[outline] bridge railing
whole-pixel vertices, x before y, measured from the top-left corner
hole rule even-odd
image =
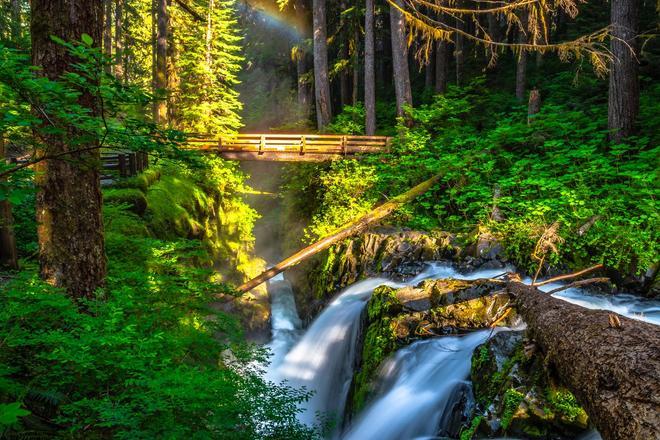
[[[350,155],[362,153],[377,153],[387,151],[390,146],[391,138],[383,136],[325,135],[308,134],[239,134],[214,139],[203,136],[191,137],[188,141],[189,146],[194,149],[208,151],[216,151],[230,158],[260,159],[260,156],[267,156],[275,160],[284,157],[290,160],[305,160],[304,157],[295,157],[308,155],[312,158],[323,160],[324,155],[331,157]]]

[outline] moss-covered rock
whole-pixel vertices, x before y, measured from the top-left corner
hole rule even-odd
[[[461,440],[482,436],[509,436],[533,439],[558,438],[573,438],[588,427],[588,416],[570,391],[558,385],[558,381],[547,368],[540,354],[535,351],[533,343],[525,339],[524,332],[504,331],[498,333],[487,342],[476,348],[472,360],[471,377],[477,405],[477,412],[472,424],[464,427]]]
[[[129,205],[131,211],[141,216],[144,214],[147,208],[147,200],[143,191],[136,188],[112,188],[104,191],[103,198],[104,203],[110,205],[116,205],[125,204]]]

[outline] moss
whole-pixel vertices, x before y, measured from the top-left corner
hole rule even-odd
[[[152,167],[133,177],[119,180],[115,182],[113,186],[116,188],[136,188],[146,193],[150,187],[160,179],[161,175],[161,170],[155,167]]]
[[[461,430],[460,435],[460,440],[471,440],[476,433],[483,419],[483,416],[479,415],[473,418],[470,423],[468,428]]]
[[[360,369],[355,374],[352,386],[351,409],[355,413],[362,409],[367,401],[374,375],[382,361],[397,349],[397,338],[393,326],[393,316],[400,311],[401,303],[396,299],[395,290],[389,287],[381,286],[375,290],[367,306],[368,324],[364,339]]]
[[[587,426],[588,417],[585,411],[578,403],[574,395],[568,390],[564,388],[547,388],[545,395],[552,411],[559,415],[564,422]]]
[[[129,205],[131,211],[139,215],[143,215],[147,208],[147,200],[144,193],[141,190],[133,188],[113,188],[103,191],[104,204],[115,205],[125,204]]]
[[[517,390],[510,388],[505,392],[504,396],[503,409],[501,419],[502,430],[506,431],[508,429],[521,403],[525,396]]]
[[[471,366],[472,370],[477,370],[481,368],[489,361],[490,357],[490,353],[486,345],[481,345],[475,352],[472,358],[472,362]]]

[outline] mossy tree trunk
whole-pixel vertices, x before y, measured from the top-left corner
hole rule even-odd
[[[83,145],[78,142],[74,146],[65,139],[82,140],[79,132],[65,125],[66,135],[41,134],[39,138],[42,148],[52,155],[71,151],[66,160],[46,160],[37,165],[37,215],[41,273],[42,277],[53,285],[65,288],[72,297],[92,297],[96,289],[102,285],[106,271],[102,217],[101,212],[102,198],[100,189],[98,140],[88,140],[88,134]],[[33,64],[42,68],[40,74],[54,80],[75,69],[74,64],[79,61],[71,56],[66,49],[51,39],[52,34],[67,41],[80,41],[83,34],[90,35],[97,47],[102,41],[103,2],[91,0],[33,0],[31,22],[32,56]],[[84,90],[78,98],[79,104],[89,109],[92,115],[99,113],[97,98]]]
[[[506,288],[515,296],[519,312],[525,321],[535,341],[545,353],[551,365],[585,408],[604,440],[642,440],[660,438],[660,326],[623,317],[606,311],[592,310],[568,303],[520,283],[510,282]]]

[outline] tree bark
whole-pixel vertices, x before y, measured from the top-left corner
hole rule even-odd
[[[541,98],[540,91],[534,87],[530,92],[529,96],[528,105],[528,125],[531,123],[535,115],[539,113],[541,108]]]
[[[439,40],[436,44],[435,69],[435,94],[443,94],[446,92],[448,71],[447,64],[447,41]]]
[[[83,152],[71,153],[68,160],[47,160],[37,164],[37,217],[41,275],[50,284],[65,288],[72,297],[94,297],[95,290],[103,284],[106,266],[101,208],[102,202],[99,172],[100,154],[98,148]],[[50,38],[54,35],[66,41],[81,40],[82,34],[89,34],[97,47],[102,40],[103,4],[97,0],[32,0],[31,34],[33,64],[42,68],[39,73],[54,81],[67,72],[75,71],[75,63],[80,62]],[[98,145],[98,140],[88,141],[84,144],[68,145],[64,139],[78,138],[80,134],[69,128],[67,135],[45,134],[40,135],[40,142],[50,155]],[[78,98],[79,105],[89,109],[92,115],[98,115],[100,111],[96,97],[85,91]]]
[[[124,69],[123,42],[123,22],[124,4],[124,0],[117,0],[115,8],[115,38],[114,44],[116,61],[115,59],[114,72],[115,76],[120,80],[124,81]]]
[[[157,0],[157,9],[156,13],[157,19],[156,63],[155,72],[154,85],[155,89],[161,93],[166,92],[168,83],[167,66],[168,35],[169,27],[168,0]],[[167,116],[168,112],[167,99],[162,97],[157,100],[154,107],[154,119],[156,123],[163,124],[167,123]]]
[[[313,39],[314,61],[314,82],[317,119],[317,123],[318,129],[322,131],[331,121],[332,115],[330,88],[328,72],[327,36],[326,23],[326,0],[313,0]]]
[[[435,50],[431,50],[429,54],[429,58],[425,66],[425,90],[430,91],[434,90],[435,74]],[[433,47],[435,48],[435,44]]]
[[[527,52],[524,50],[520,50],[517,59],[515,92],[516,98],[519,102],[524,102],[525,98],[527,81]],[[525,33],[527,22],[527,16],[524,11],[521,20],[521,26],[524,28],[518,30],[518,36],[517,40],[519,44],[523,44],[527,42],[527,37]]]
[[[20,42],[22,34],[22,9],[20,0],[11,0],[11,34],[12,42],[18,46],[20,46]]]
[[[507,286],[509,291],[516,299],[517,307],[535,341],[547,355],[550,363],[557,371],[562,380],[573,392],[590,417],[604,440],[642,440],[660,438],[660,327],[652,324],[630,319],[605,311],[589,310],[553,297],[534,288],[511,281]]]
[[[112,57],[112,24],[113,20],[112,9],[112,0],[104,0],[104,16],[103,39],[103,51],[106,57],[109,59]],[[105,65],[106,73],[111,73],[111,64]]]
[[[336,232],[299,251],[241,286],[237,290],[243,293],[247,292],[257,286],[289,268],[314,255],[330,247],[330,246],[351,236],[361,233],[371,224],[386,217],[398,208],[426,192],[438,182],[441,176],[437,175],[430,179],[419,184],[405,193],[398,196],[371,211],[357,220],[341,228]]]
[[[408,59],[408,52],[405,23],[405,19],[402,13],[397,7],[390,5],[390,17],[392,52],[392,57],[394,82],[396,98],[397,114],[400,117],[405,117],[405,106],[413,106]],[[395,0],[395,3],[402,8],[401,0]]]
[[[457,32],[454,38],[454,47],[455,67],[456,85],[462,85],[464,80],[465,42],[465,37]],[[456,28],[465,31],[466,29],[466,25],[463,17],[456,17]],[[462,4],[459,1],[458,5]]]
[[[0,200],[0,267],[15,270],[19,269],[18,260],[18,256],[14,231],[14,224],[11,206],[9,200]],[[0,134],[0,160],[4,161],[6,156],[4,138]]]
[[[340,36],[340,43],[339,58],[342,60],[349,60],[349,38],[346,20],[343,14],[340,17],[340,27],[341,31]],[[339,75],[340,85],[340,103],[342,108],[350,103],[351,95],[349,85],[349,77],[347,68],[343,68]],[[347,8],[346,0],[341,0],[340,5],[340,10],[344,12]]]
[[[364,57],[365,61],[364,72],[364,86],[365,90],[364,94],[366,119],[365,122],[365,129],[366,135],[373,136],[376,131],[376,111],[375,107],[376,103],[375,86],[375,11],[374,0],[366,0],[365,21],[365,50]]]
[[[296,50],[297,91],[298,105],[301,113],[301,117],[306,119],[309,115],[310,111],[311,97],[311,85],[304,79],[308,71],[308,52],[306,48],[304,39],[307,38],[309,29],[305,26],[301,26],[300,33],[303,36]],[[304,0],[296,0],[294,6],[297,15],[307,17],[307,8]]]
[[[609,88],[608,121],[611,139],[617,143],[635,133],[635,124],[639,111],[638,63],[636,59],[636,41],[639,19],[639,0],[611,0],[611,28],[612,36],[610,44],[610,48],[614,58],[610,67]]]
[[[359,28],[356,23],[353,37],[354,39],[354,52],[352,56],[353,65],[352,86],[352,103],[354,106],[358,104],[359,98],[360,67],[360,35]]]

